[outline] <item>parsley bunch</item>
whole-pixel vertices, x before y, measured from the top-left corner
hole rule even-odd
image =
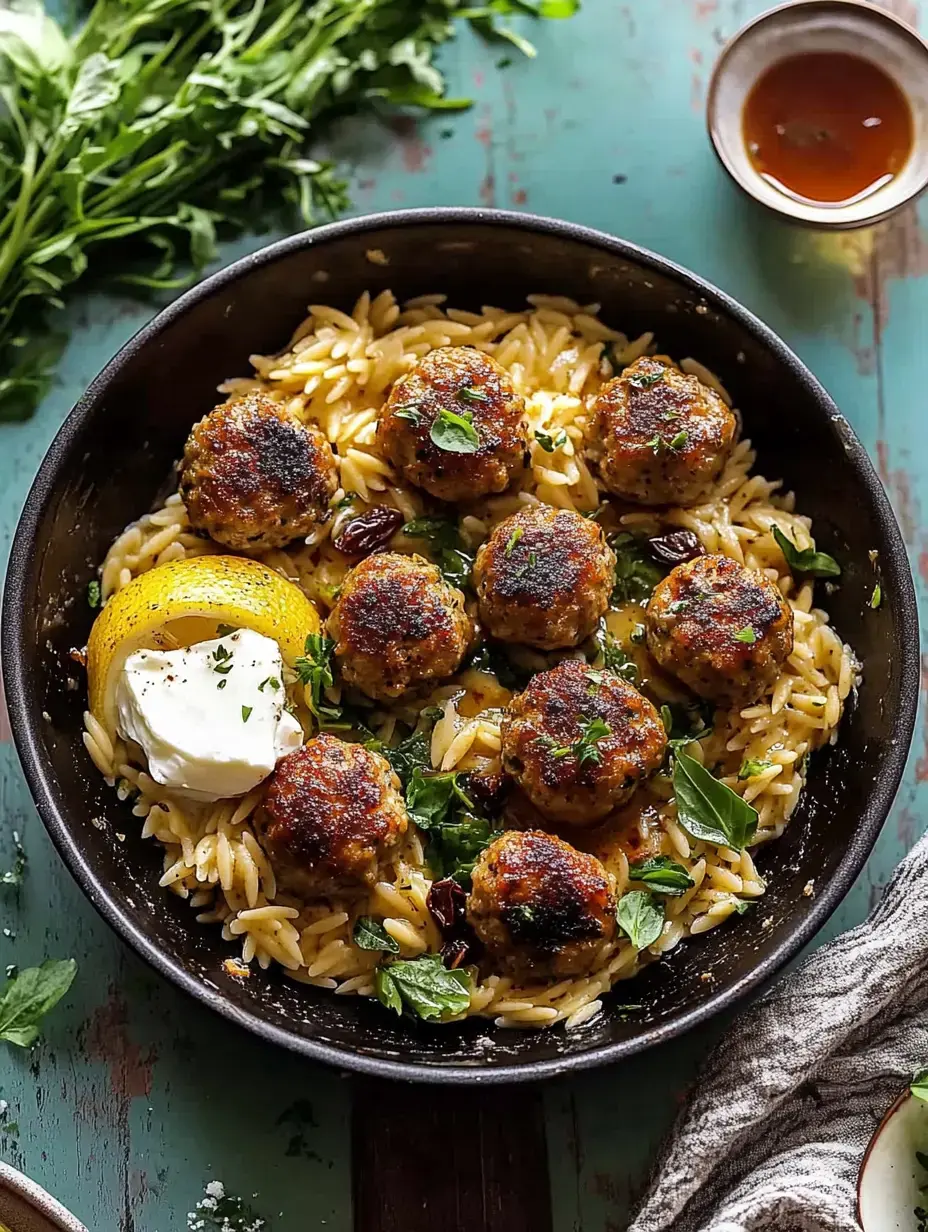
[[[0,221],[0,420],[27,419],[47,389],[63,339],[53,331],[50,315],[90,266],[98,276],[147,289],[175,289],[216,255],[216,235],[332,216],[348,204],[344,183],[307,149],[336,114],[396,106],[459,110],[471,100],[446,98],[444,79],[433,63],[434,50],[453,34],[452,18],[463,15],[486,37],[506,38],[532,55],[530,44],[498,22],[508,14],[567,18],[578,8],[573,0],[386,0],[95,0],[80,28],[68,33],[45,12],[39,0],[11,0],[0,12],[0,195],[6,206]]]

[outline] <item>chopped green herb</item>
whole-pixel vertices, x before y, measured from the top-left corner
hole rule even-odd
[[[412,423],[417,428],[422,426],[426,421],[426,417],[422,410],[413,404],[397,407],[392,412],[396,418]]]
[[[605,667],[628,682],[633,684],[637,683],[640,674],[637,664],[625,652],[618,641],[610,632],[606,631],[601,638],[600,645]]]
[[[100,607],[101,601],[101,586],[99,581],[95,579],[89,582],[87,586],[87,600],[88,606],[92,609],[96,609]]]
[[[675,451],[682,449],[685,445],[688,439],[688,433],[685,431],[679,431],[668,443],[668,449]]]
[[[602,761],[602,754],[598,746],[599,741],[611,735],[611,729],[607,723],[600,718],[587,719],[581,717],[577,722],[581,732],[580,737],[575,741],[570,750],[576,758],[580,766],[590,763],[599,765]]]
[[[280,680],[275,677],[267,677],[259,684],[258,689],[262,693],[267,685],[274,691],[280,690]]]
[[[523,529],[517,526],[512,532],[506,545],[505,552],[506,558],[510,557],[514,548],[523,535]]]
[[[448,820],[453,805],[456,801],[471,809],[475,807],[460,786],[458,772],[426,774],[418,767],[413,770],[406,792],[406,802],[410,817],[419,827],[427,830]]]
[[[478,434],[472,423],[473,416],[471,412],[460,414],[441,407],[428,432],[432,443],[442,451],[460,454],[473,454],[479,449],[480,443]]]
[[[552,453],[567,444],[568,440],[568,436],[565,430],[561,427],[556,433],[552,434],[542,430],[535,430],[535,439],[545,452]]]
[[[457,395],[458,399],[471,404],[479,404],[488,402],[489,398],[486,392],[475,387],[471,386],[463,386],[458,390]]]
[[[773,536],[784,556],[788,565],[793,571],[821,578],[828,577],[837,577],[841,575],[841,567],[829,554],[810,548],[801,550],[774,524]]]
[[[739,795],[712,775],[701,763],[677,749],[674,756],[673,783],[679,824],[691,838],[740,851],[750,843],[757,829],[758,812]]]
[[[20,970],[8,981],[0,994],[0,1038],[21,1047],[30,1047],[39,1034],[39,1024],[46,1014],[60,1001],[72,984],[77,968],[75,960],[46,960],[39,967]]]
[[[882,589],[880,583],[876,583],[872,593],[869,605],[874,610],[880,608],[882,601]]]
[[[217,689],[221,690],[225,688],[228,682],[227,678],[222,678],[217,684]]]
[[[665,573],[651,558],[647,550],[646,541],[637,539],[627,531],[610,537],[610,545],[616,554],[615,581],[610,602],[615,606],[629,602],[646,603],[658,582],[664,577]]]
[[[746,626],[734,634],[734,640],[746,644],[751,645],[755,643],[757,639],[754,629],[750,626]]]
[[[242,705],[241,709],[242,721],[247,722],[253,710],[253,707]]]
[[[450,970],[445,968],[438,954],[425,954],[415,959],[392,962],[377,969],[375,980],[376,995],[386,1007],[400,1014],[405,1010],[428,1022],[464,1012],[470,1005],[471,978],[468,972],[460,969]]]
[[[646,390],[664,379],[665,371],[662,367],[659,371],[645,372],[624,373],[625,377],[629,385],[638,390]]]
[[[347,491],[339,500],[334,503],[332,507],[334,511],[340,511],[352,505],[360,498],[358,493],[353,491]]]
[[[645,949],[659,938],[663,929],[664,919],[664,910],[652,894],[645,891],[630,891],[625,893],[619,901],[617,909],[617,920],[620,927],[637,950]]]
[[[682,895],[695,884],[685,868],[664,855],[660,855],[641,862],[629,864],[629,876],[631,880],[645,883],[652,892],[672,896]]]
[[[751,900],[739,899],[734,903],[734,910],[736,914],[742,915],[746,913],[757,905],[755,901]]]
[[[399,953],[400,948],[398,943],[386,930],[381,922],[369,916],[361,916],[355,923],[352,933],[352,940],[359,948],[370,951],[380,951],[390,953]]]
[[[309,634],[306,639],[304,647],[304,655],[297,659],[294,665],[301,685],[310,689],[309,708],[319,721],[321,726],[328,722],[337,722],[342,719],[342,711],[340,707],[331,705],[323,700],[325,690],[334,686],[332,659],[335,646],[335,641],[320,634]]]
[[[771,767],[774,763],[759,759],[745,759],[742,763],[737,776],[738,780],[743,781],[758,776]]]
[[[656,434],[645,443],[645,447],[650,447],[655,456],[659,455],[665,443],[663,439],[659,434]]]

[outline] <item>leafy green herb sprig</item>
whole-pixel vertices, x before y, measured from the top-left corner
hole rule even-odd
[[[343,717],[341,708],[333,705],[324,699],[325,690],[334,686],[332,659],[336,642],[320,634],[309,634],[305,640],[304,655],[298,658],[295,663],[296,673],[301,684],[309,688],[308,706],[323,727],[328,722],[337,722]]]
[[[78,966],[73,959],[63,960],[46,960],[38,967],[20,970],[8,980],[0,995],[0,1038],[21,1047],[30,1047],[38,1037],[42,1019],[57,1004],[70,988]]]
[[[808,574],[814,577],[823,578],[837,577],[841,575],[841,567],[834,558],[827,553],[817,551],[813,548],[800,549],[775,525],[772,529],[774,539],[782,551],[788,565],[793,572]]]
[[[627,532],[621,532],[610,537],[609,542],[616,555],[615,578],[611,601],[614,606],[629,602],[645,604],[656,586],[665,575],[665,571],[648,554],[646,542]]]
[[[446,581],[459,588],[466,588],[470,586],[474,557],[466,548],[463,539],[456,523],[447,518],[424,516],[406,523],[402,529],[404,535],[423,542],[430,556],[435,562]]]
[[[409,816],[428,836],[426,859],[433,871],[441,878],[451,877],[465,888],[469,888],[473,868],[481,853],[499,834],[490,819],[482,817],[465,790],[461,775],[456,772],[425,774],[422,768],[415,767],[406,787],[406,802]]]
[[[576,10],[578,0],[354,0],[95,0],[80,28],[67,34],[35,0],[18,0],[0,11],[0,197],[6,205],[0,225],[0,420],[29,417],[48,388],[63,339],[50,318],[88,269],[145,290],[174,290],[216,256],[216,237],[300,219],[309,226],[348,205],[344,182],[306,151],[333,116],[398,106],[452,111],[470,106],[470,99],[447,97],[444,79],[433,63],[434,49],[454,34],[453,17],[465,16],[484,37],[506,39],[528,55],[535,51],[522,36],[499,23],[507,14],[566,18]]]
[[[432,1021],[464,1012],[470,1006],[471,975],[464,969],[446,969],[438,954],[426,954],[414,959],[397,961],[379,967],[375,975],[375,987],[378,998],[385,1006],[400,1015],[405,1011],[426,1021]]]

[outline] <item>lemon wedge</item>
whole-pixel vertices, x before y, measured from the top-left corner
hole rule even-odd
[[[285,664],[291,667],[303,653],[306,635],[319,632],[321,624],[317,609],[297,586],[266,566],[240,556],[205,555],[164,563],[140,575],[110,598],[93,623],[87,648],[89,710],[113,737],[116,733],[116,684],[128,656],[139,649],[172,649],[215,637],[220,624],[249,629],[277,641]]]

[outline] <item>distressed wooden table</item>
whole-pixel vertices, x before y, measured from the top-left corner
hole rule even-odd
[[[184,1228],[208,1181],[249,1198],[274,1232],[400,1228],[427,1203],[429,1225],[446,1229],[619,1232],[689,1079],[723,1021],[623,1066],[486,1098],[394,1091],[389,1111],[381,1085],[361,1085],[255,1041],[203,1010],[147,971],[103,925],[62,868],[34,811],[11,745],[0,745],[0,859],[12,856],[12,830],[23,833],[30,869],[20,892],[0,888],[0,963],[31,964],[46,955],[77,957],[80,972],[68,1000],[49,1020],[44,1042],[31,1054],[0,1045],[0,1155],[44,1184],[97,1232],[167,1232]],[[443,55],[454,93],[476,97],[470,113],[378,128],[346,126],[333,150],[349,167],[358,212],[408,205],[477,204],[512,206],[582,222],[642,243],[699,272],[744,302],[786,338],[828,387],[880,465],[926,595],[928,542],[920,507],[928,498],[928,423],[923,404],[928,375],[924,322],[928,309],[928,237],[914,208],[875,231],[828,238],[787,228],[740,197],[714,161],[703,128],[706,80],[721,41],[766,5],[757,0],[588,0],[578,19],[532,29],[539,61],[499,65],[501,51],[483,47],[466,32]],[[99,368],[148,316],[152,308],[110,298],[78,300],[70,314],[72,333],[59,384],[31,423],[0,428],[0,529],[7,542],[38,461],[70,405]],[[902,791],[866,870],[818,941],[863,919],[897,861],[922,829],[928,749],[920,727]],[[526,1128],[518,1143],[500,1134],[497,1109],[515,1104],[524,1110]],[[406,1161],[384,1178],[379,1168],[384,1154]],[[897,0],[899,14],[917,23],[917,5]],[[260,244],[254,240],[227,249],[226,260]],[[478,1128],[469,1139],[453,1131],[458,1123]],[[512,1199],[527,1187],[531,1201]]]

